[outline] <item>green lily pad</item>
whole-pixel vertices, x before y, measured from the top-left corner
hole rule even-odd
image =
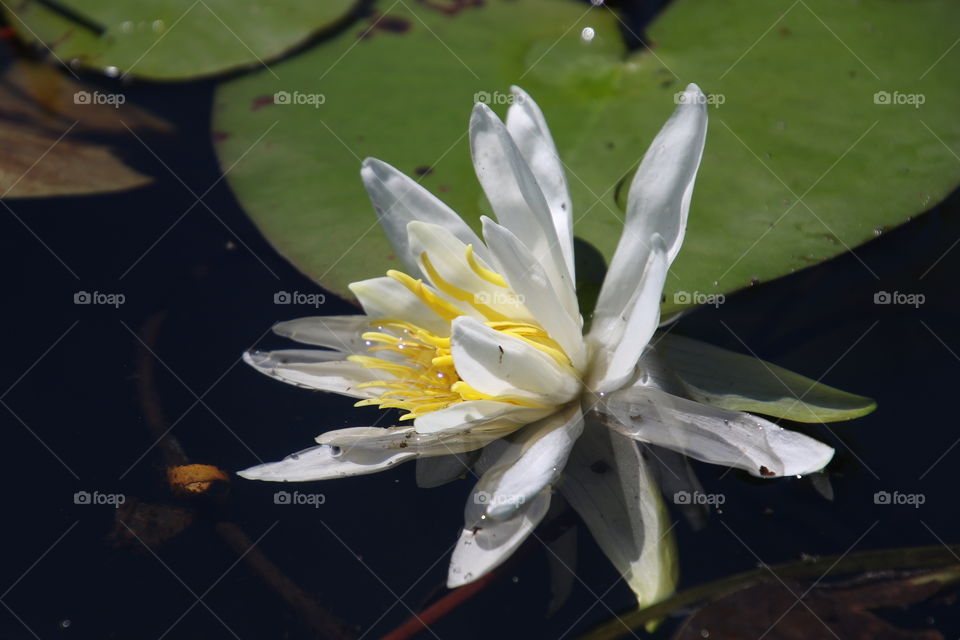
[[[361,158],[375,155],[412,175],[472,223],[489,210],[471,168],[466,131],[473,101],[484,100],[504,115],[512,83],[524,87],[542,106],[568,170],[578,235],[610,257],[622,230],[624,184],[687,82],[697,82],[709,96],[710,132],[695,191],[685,244],[668,280],[664,310],[668,312],[795,271],[847,251],[934,205],[959,183],[960,121],[954,113],[960,101],[960,47],[954,48],[960,4],[947,0],[837,2],[833,0],[676,0],[648,30],[653,50],[626,53],[617,17],[608,9],[562,0],[491,0],[481,5],[426,3],[381,4],[388,12],[345,30],[333,40],[276,66],[277,77],[263,72],[226,82],[216,93],[214,120],[220,160],[240,201],[278,250],[328,289],[343,294],[349,281],[374,276],[399,264],[379,228],[358,176]],[[300,103],[276,104],[274,92],[301,93]]]
[[[3,11],[9,23],[25,41],[38,43],[55,58],[114,76],[121,74],[156,80],[180,80],[212,75],[249,66],[259,66],[291,50],[312,35],[345,16],[356,0],[324,0],[316,2],[300,2],[296,0],[97,0],[58,0],[59,12],[35,0],[20,0],[3,4]]]

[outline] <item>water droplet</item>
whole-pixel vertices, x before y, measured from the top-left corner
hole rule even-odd
[[[109,66],[104,69],[105,75],[112,78],[118,77],[120,74],[120,69],[115,66]]]
[[[373,343],[371,340],[365,340],[364,342],[365,346],[369,348],[370,347],[374,344]]]
[[[595,35],[595,30],[591,27],[584,27],[581,32],[581,39],[585,42],[590,42],[594,39]]]
[[[159,33],[165,30],[166,26],[163,20],[158,19],[153,21],[151,26],[153,31]]]
[[[59,627],[64,630],[70,628],[71,624],[72,626],[72,621],[69,619],[64,619],[59,622]]]
[[[518,583],[519,581],[519,577],[517,576],[513,576],[512,578],[512,582],[514,583]]]
[[[132,21],[125,21],[120,24],[120,31],[123,33],[131,33],[133,30],[133,26],[134,26]]]
[[[873,232],[875,236],[880,236],[883,232],[884,231],[882,227],[878,227],[874,228]]]
[[[702,629],[700,632],[700,636],[703,638],[709,638],[710,636],[710,632],[706,629]]]

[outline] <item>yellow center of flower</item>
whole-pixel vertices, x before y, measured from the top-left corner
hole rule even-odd
[[[405,421],[467,400],[492,400],[526,407],[541,408],[545,406],[525,398],[511,395],[489,395],[476,390],[460,378],[456,369],[449,336],[443,337],[407,321],[387,318],[370,322],[373,330],[362,334],[371,355],[352,355],[348,359],[369,368],[389,373],[390,378],[362,383],[357,387],[383,390],[378,397],[359,401],[356,406],[376,405],[382,408],[396,408],[407,412],[399,418]],[[547,354],[564,367],[571,367],[569,359],[560,346],[539,325],[512,320],[482,301],[483,296],[459,288],[443,279],[424,252],[421,257],[423,269],[436,289],[451,299],[466,303],[482,315],[487,326],[499,332],[521,340]],[[399,271],[391,270],[386,274],[402,284],[436,314],[448,322],[464,314],[463,310],[439,295],[422,281]],[[480,265],[473,254],[472,245],[466,247],[466,261],[473,272],[485,281],[504,289],[503,295],[515,295],[501,275]]]

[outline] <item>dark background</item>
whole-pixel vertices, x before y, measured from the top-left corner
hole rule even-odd
[[[462,525],[462,507],[471,485],[466,479],[431,491],[416,488],[412,463],[389,473],[286,488],[325,494],[321,508],[273,504],[275,486],[234,478],[228,490],[200,503],[177,502],[164,482],[165,461],[147,419],[141,392],[152,389],[188,458],[231,472],[308,447],[316,434],[330,428],[374,423],[380,412],[352,409],[352,401],[274,383],[238,361],[245,348],[285,346],[266,332],[274,321],[315,313],[312,308],[274,305],[276,291],[320,291],[270,248],[221,181],[203,198],[216,217],[132,137],[121,151],[134,165],[157,181],[135,192],[91,197],[8,201],[0,214],[0,256],[4,277],[3,327],[6,345],[0,389],[4,460],[3,560],[0,578],[0,639],[41,637],[116,638],[310,638],[310,633],[292,610],[220,539],[214,523],[235,522],[281,570],[332,612],[377,639],[443,593],[448,555]],[[957,289],[960,196],[955,195],[929,212],[845,256],[771,283],[764,283],[683,318],[674,331],[761,357],[826,383],[878,399],[878,411],[854,422],[803,428],[838,451],[828,471],[836,496],[830,502],[817,493],[808,478],[760,482],[718,467],[695,463],[707,492],[722,492],[728,501],[699,533],[682,521],[676,526],[682,570],[681,589],[768,563],[858,550],[960,543],[955,470],[960,462],[958,419],[952,411],[960,365]],[[631,593],[615,572],[583,529],[574,595],[558,613],[545,618],[549,590],[546,554],[535,539],[497,580],[432,628],[440,638],[571,637],[631,605]],[[177,125],[177,135],[148,141],[152,149],[198,195],[221,176],[209,140],[210,83],[184,86],[124,86],[128,100],[149,107]],[[196,522],[152,552],[121,534],[111,505],[75,505],[74,492],[120,493],[147,503],[196,508]],[[957,634],[960,619],[944,602],[936,600],[890,616],[905,626]],[[124,294],[121,308],[74,305],[72,296],[80,290]],[[873,304],[876,291],[924,294],[921,308]],[[924,494],[920,508],[874,504],[875,491]],[[350,313],[352,307],[329,296],[321,314]],[[147,353],[137,337],[149,322],[156,330]],[[637,27],[651,10],[635,3]],[[151,367],[156,379],[145,382],[143,365]]]

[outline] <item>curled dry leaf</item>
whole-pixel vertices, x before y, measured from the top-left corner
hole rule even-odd
[[[229,482],[228,476],[218,468],[212,465],[198,464],[189,464],[171,467],[167,468],[167,478],[173,493],[184,496],[193,496],[206,493],[215,482]]]

